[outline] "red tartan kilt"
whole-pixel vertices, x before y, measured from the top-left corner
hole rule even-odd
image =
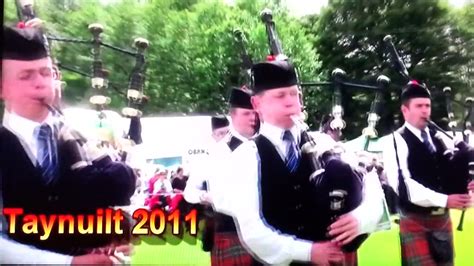
[[[260,265],[261,263],[257,262],[246,250],[242,245],[238,237],[237,233],[216,233],[214,237],[214,244],[213,248],[211,252],[211,266],[229,266],[236,265],[234,266],[247,265]],[[358,264],[357,252],[356,251],[348,253],[344,253],[344,264],[339,266],[357,266]]]
[[[452,238],[452,227],[451,220],[448,214],[439,216],[429,215],[424,215],[404,214],[400,220],[400,235],[402,259],[402,265],[409,265],[432,266],[439,265],[434,260],[430,252],[427,236],[428,229],[432,231],[447,232],[451,233],[451,247],[453,247]],[[449,263],[445,265],[453,265]]]
[[[216,266],[229,266],[252,265],[253,259],[252,257],[241,244],[238,236],[236,232],[230,233],[222,233],[216,232],[214,238],[214,243],[213,248],[211,252],[211,265]]]

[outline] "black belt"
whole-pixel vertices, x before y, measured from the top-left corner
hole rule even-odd
[[[449,212],[447,208],[439,207],[423,207],[416,205],[412,203],[407,203],[409,204],[402,204],[400,207],[401,211],[405,213],[410,213],[428,215],[444,215]]]

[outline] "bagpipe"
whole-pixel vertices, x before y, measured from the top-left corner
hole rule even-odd
[[[107,89],[110,87],[118,93],[126,98],[127,103],[127,107],[123,108],[121,112],[123,117],[130,118],[130,124],[128,132],[124,137],[132,142],[130,145],[139,144],[142,142],[141,135],[141,128],[140,117],[143,115],[141,110],[148,100],[148,97],[143,94],[146,75],[146,61],[145,54],[146,50],[149,46],[148,40],[141,38],[134,39],[135,52],[114,46],[103,42],[101,34],[105,31],[103,25],[96,23],[88,25],[89,32],[93,35],[91,40],[67,38],[49,35],[46,38],[51,42],[56,42],[73,43],[92,46],[92,62],[90,74],[73,67],[58,62],[58,67],[65,70],[84,76],[90,79],[92,91],[89,102],[97,112],[99,121],[99,128],[103,126],[107,118],[106,112],[107,106],[111,103],[111,99],[107,94]],[[104,68],[102,57],[102,47],[108,48],[114,51],[135,58],[135,64],[129,77],[129,81],[126,93],[122,92],[119,88],[125,86],[109,81],[110,71]]]
[[[248,51],[247,46],[247,41],[244,32],[241,31],[243,30],[238,29],[234,29],[233,32],[234,40],[235,42],[240,55],[241,61],[241,72],[242,72],[241,76],[243,76],[241,84],[242,83],[248,89],[250,89],[251,84],[251,69],[253,65],[253,62],[251,56]]]
[[[432,121],[430,120],[427,121],[429,128],[436,131],[435,137],[440,141],[442,148],[441,153],[445,162],[444,166],[446,174],[445,179],[443,184],[447,194],[468,193],[467,186],[470,181],[474,181],[474,147],[468,144],[469,135],[472,134],[472,125],[470,121],[473,119],[473,102],[472,98],[468,97],[464,106],[466,110],[464,122],[464,127],[462,132],[463,136],[463,140],[455,139],[457,122],[454,119],[454,114],[452,109],[451,88],[445,87],[443,90],[446,102],[445,102],[447,114],[449,122],[448,126],[452,131],[452,136]],[[392,41],[392,37],[388,35],[383,39],[389,52],[393,67],[407,81],[411,80],[409,73],[405,64],[399,55]],[[449,149],[441,135],[442,134],[454,141],[454,145],[455,149]],[[465,210],[463,210],[457,230],[462,231],[465,214]]]
[[[149,46],[149,42],[143,38],[137,38],[134,40],[135,52],[123,49],[107,44],[102,41],[103,25],[95,23],[88,26],[89,30],[93,37],[91,41],[55,37],[50,35],[49,40],[87,44],[91,44],[93,48],[92,53],[93,58],[91,74],[87,74],[74,68],[60,64],[58,65],[62,68],[90,78],[92,87],[93,94],[88,100],[98,113],[99,123],[99,127],[103,126],[103,121],[107,118],[105,111],[111,100],[106,93],[109,86],[113,88],[120,94],[126,97],[128,106],[122,109],[122,113],[123,117],[130,118],[130,124],[128,134],[124,137],[134,143],[130,145],[141,143],[141,128],[140,117],[143,115],[141,110],[147,102],[148,98],[143,94],[146,68],[145,51]],[[103,46],[135,58],[135,65],[130,76],[128,88],[126,93],[122,93],[117,87],[122,86],[109,82],[109,71],[104,69],[101,54],[101,47]]]
[[[252,58],[248,51],[247,46],[247,41],[245,35],[243,31],[239,29],[234,29],[233,32],[234,40],[241,59],[241,68],[240,79],[239,83],[240,89],[249,94],[251,94],[251,69],[253,65]],[[255,132],[259,132],[260,126],[260,119],[258,113],[255,113]]]
[[[458,194],[473,193],[468,191],[467,190],[467,186],[470,181],[474,181],[474,147],[470,146],[467,142],[460,140],[455,141],[455,150],[448,149],[443,139],[438,132],[435,136],[443,144],[441,152],[445,160],[449,162],[448,166],[450,170],[450,174],[453,178],[447,179],[444,184],[446,191],[450,194]],[[430,127],[445,135],[452,140],[454,140],[452,136],[437,125],[433,121],[428,121]],[[462,212],[460,220],[457,228],[458,232],[463,230],[464,219],[466,210],[464,209]]]
[[[59,69],[61,69],[75,73],[90,79],[92,95],[89,99],[89,102],[97,112],[97,117],[99,121],[98,126],[102,130],[99,132],[104,140],[110,140],[105,135],[107,130],[102,128],[107,118],[106,109],[111,100],[107,93],[107,88],[111,87],[119,94],[125,97],[127,102],[127,107],[122,109],[122,113],[123,117],[130,118],[130,124],[128,132],[123,137],[131,142],[125,146],[128,146],[142,143],[140,118],[142,115],[142,109],[149,99],[143,94],[146,75],[146,61],[145,54],[146,50],[149,46],[149,41],[141,37],[134,40],[135,52],[114,46],[103,42],[101,34],[103,33],[104,29],[103,25],[95,23],[89,25],[88,29],[92,36],[91,40],[81,39],[67,38],[56,36],[46,34],[43,21],[36,16],[34,0],[15,0],[19,22],[18,27],[34,27],[39,29],[43,33],[45,45],[48,49],[50,55],[53,59],[55,69],[57,69],[56,80],[58,87],[65,88],[65,82],[61,81]],[[54,42],[87,45],[91,45],[91,51],[92,63],[90,73],[87,73],[76,68],[64,64],[54,58],[52,54],[51,44]],[[126,93],[122,92],[120,88],[125,86],[109,81],[110,72],[105,68],[102,59],[102,47],[108,48],[116,52],[135,58],[135,65],[130,74],[128,87]],[[59,116],[63,115],[60,99],[53,104],[54,114]],[[77,136],[78,141],[84,138]],[[59,95],[62,90],[58,89]]]
[[[269,54],[267,57],[268,61],[280,60],[285,61],[292,61],[284,54],[280,39],[279,39],[275,23],[273,20],[273,13],[270,9],[266,8],[266,9],[262,10],[260,14],[260,18],[265,27],[267,35],[267,42],[269,46]],[[301,106],[304,107],[303,88],[302,90],[299,74],[297,67],[295,67],[295,71],[298,82],[298,86]],[[306,116],[305,112],[303,107],[302,114],[304,116]]]
[[[443,88],[443,93],[445,97],[445,102],[448,119],[449,123],[448,124],[449,129],[452,131],[453,136],[456,136],[456,131],[459,130],[461,131],[462,137],[465,142],[470,143],[470,138],[472,137],[474,130],[473,124],[474,122],[474,97],[466,97],[464,103],[458,101],[452,100],[452,88],[448,87]],[[464,116],[462,126],[462,128],[459,128],[458,124],[455,118],[453,110],[452,103],[455,103],[464,108]]]

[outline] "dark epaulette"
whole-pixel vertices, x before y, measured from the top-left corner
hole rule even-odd
[[[231,151],[233,151],[239,146],[243,143],[242,140],[239,139],[229,133],[227,137],[229,138],[225,140],[227,141],[226,142]]]

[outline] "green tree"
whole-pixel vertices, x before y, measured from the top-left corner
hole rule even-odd
[[[16,6],[14,1],[6,1],[3,3],[4,11],[4,21],[18,22],[18,14],[16,10]]]
[[[343,68],[351,79],[362,80],[373,83],[379,74],[384,74],[392,79],[391,93],[386,93],[385,99],[387,103],[379,125],[379,132],[385,134],[393,127],[393,120],[400,120],[398,109],[399,104],[398,97],[401,88],[405,82],[393,69],[386,59],[383,41],[384,35],[391,34],[395,44],[407,66],[412,77],[426,83],[430,88],[434,97],[433,104],[433,117],[435,121],[440,119],[446,115],[441,92],[444,86],[451,86],[458,93],[457,97],[465,96],[468,92],[468,87],[456,72],[469,60],[460,53],[463,48],[462,34],[455,30],[457,25],[450,14],[447,4],[443,2],[434,0],[420,1],[398,0],[365,0],[361,1],[347,0],[332,0],[319,16],[308,18],[306,23],[308,31],[317,36],[314,42],[315,46],[319,53],[323,69],[329,71],[337,67]],[[346,90],[343,98],[346,120],[351,122],[351,126],[344,131],[347,137],[354,137],[360,134],[361,130],[366,124],[366,113],[369,109],[371,99],[373,94],[352,90]]]
[[[451,16],[454,18],[458,26],[459,27],[455,28],[462,37],[463,38],[458,39],[459,44],[463,46],[463,48],[460,52],[462,56],[466,57],[468,59],[468,63],[462,67],[460,71],[456,73],[463,82],[467,84],[468,91],[468,95],[473,96],[474,92],[473,85],[474,87],[474,2],[471,1],[468,5],[460,9],[454,10],[453,11]],[[458,96],[457,100],[463,100],[463,98]]]
[[[314,80],[318,72],[319,63],[309,35],[302,28],[300,21],[288,15],[286,10],[278,5],[278,1],[255,1],[245,0],[237,1],[236,6],[229,6],[218,0],[191,0],[185,1],[173,0],[137,1],[129,0],[115,1],[108,5],[103,5],[93,1],[66,1],[40,0],[39,8],[43,19],[47,22],[47,33],[57,36],[92,39],[86,27],[91,23],[99,22],[104,25],[103,41],[132,51],[131,43],[135,37],[145,37],[151,42],[147,55],[147,79],[145,92],[151,99],[145,110],[146,114],[200,114],[221,113],[226,111],[226,101],[230,87],[238,85],[240,69],[240,57],[233,36],[233,29],[238,28],[243,30],[248,40],[250,54],[256,62],[264,60],[269,50],[264,26],[259,17],[260,11],[267,6],[273,9],[278,32],[286,53],[298,66],[303,80]],[[110,81],[114,85],[109,90],[112,100],[111,108],[123,107],[126,101],[117,91],[125,92],[128,82],[128,75],[134,64],[134,58],[103,48],[103,65],[111,72]],[[54,54],[58,61],[65,65],[71,66],[89,73],[91,62],[89,46],[81,44],[68,44],[53,42]],[[64,94],[67,102],[87,104],[90,93],[90,81],[82,76],[63,70],[64,78],[68,85]],[[309,110],[316,110],[318,95],[311,93],[306,95]]]
[[[152,101],[165,104],[165,109],[180,112],[223,112],[225,108],[225,100],[230,86],[235,85],[236,76],[239,72],[239,56],[232,35],[233,28],[241,28],[245,33],[249,42],[250,53],[257,62],[263,60],[268,52],[264,27],[259,18],[259,13],[265,6],[263,2],[255,1],[248,1],[238,2],[236,6],[230,7],[219,1],[201,1],[184,12],[167,11],[162,13],[164,22],[155,18],[147,24],[153,45],[151,49],[158,62],[170,62],[166,64],[157,64],[151,75],[150,85],[157,88],[150,90],[159,93],[158,97],[152,97]],[[299,22],[279,13],[275,15],[280,35],[283,41],[283,45],[291,58],[300,66],[303,75],[313,77],[318,64],[315,53],[309,40],[301,29]],[[160,6],[155,8],[149,8],[147,12],[154,13],[164,7]]]

